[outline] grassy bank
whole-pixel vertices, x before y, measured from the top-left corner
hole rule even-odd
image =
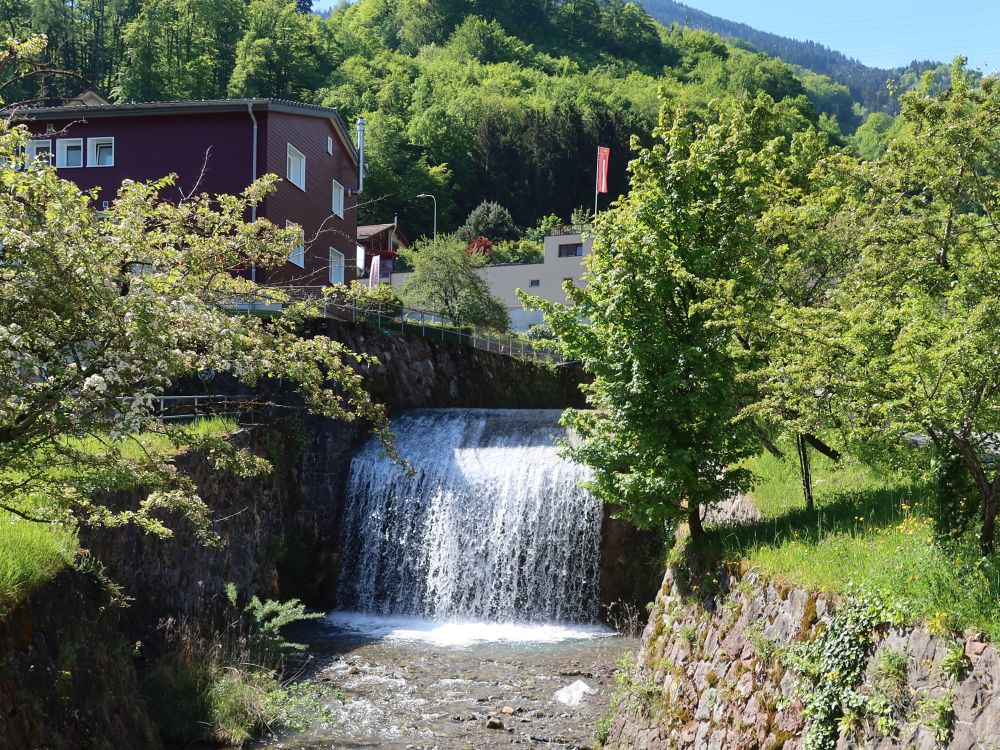
[[[68,525],[28,521],[6,512],[0,512],[0,614],[13,605],[72,561],[77,549],[77,535],[75,529]],[[74,439],[73,446],[86,454],[95,455],[108,450],[118,450],[126,459],[140,461],[148,454],[171,455],[183,450],[184,440],[176,443],[163,434],[146,432],[132,437],[112,441],[91,437]],[[198,420],[182,428],[182,437],[193,442],[201,438],[219,436],[231,432],[237,426],[230,420],[212,418]],[[52,499],[35,497],[29,499],[15,498],[14,505],[24,508],[44,507]],[[47,471],[71,482],[76,472],[73,466],[49,466]]]
[[[914,473],[872,468],[847,460],[837,463],[813,453],[816,513],[805,511],[796,457],[793,450],[784,461],[767,454],[750,461],[750,467],[759,478],[751,497],[764,518],[743,528],[711,530],[713,545],[725,559],[746,561],[775,578],[819,590],[843,593],[853,584],[882,592],[900,605],[914,622],[920,622],[939,632],[973,629],[986,633],[993,641],[1000,641],[1000,558],[981,559],[972,538],[949,541],[935,538],[932,512],[936,486],[928,479],[913,479]]]
[[[8,513],[0,513],[0,613],[50,578],[73,559],[77,546],[75,531],[64,526],[37,523],[21,519]]]

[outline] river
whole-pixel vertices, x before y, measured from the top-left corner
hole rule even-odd
[[[305,634],[314,657],[309,678],[338,689],[347,702],[329,701],[332,723],[317,722],[306,731],[284,733],[261,743],[258,747],[308,750],[351,748],[385,748],[389,750],[451,750],[503,748],[593,748],[595,724],[607,713],[616,661],[624,651],[635,651],[635,642],[599,627],[543,625],[537,626],[490,623],[438,624],[424,620],[332,613],[324,623]],[[558,701],[554,694],[581,681],[596,692],[582,696],[576,706]]]

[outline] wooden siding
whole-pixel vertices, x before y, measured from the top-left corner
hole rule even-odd
[[[187,113],[86,118],[86,109],[81,107],[80,118],[72,121],[39,118],[26,123],[35,137],[51,139],[55,154],[57,138],[84,138],[97,137],[115,137],[115,166],[58,169],[59,176],[76,182],[83,189],[98,188],[97,203],[113,200],[124,178],[139,181],[155,180],[176,173],[177,183],[160,193],[164,200],[175,201],[194,190],[211,193],[239,193],[251,183],[253,123],[246,110],[211,113]],[[328,283],[329,247],[334,247],[345,256],[345,282],[355,278],[356,252],[356,196],[345,194],[345,219],[332,215],[332,182],[335,178],[347,191],[357,188],[357,166],[330,119],[255,108],[258,130],[257,177],[272,172],[280,177],[277,189],[258,209],[258,215],[284,227],[287,220],[302,225],[307,241],[304,269],[290,263],[257,280],[274,284],[323,285]],[[285,180],[286,147],[289,142],[306,156],[306,192]],[[327,152],[327,138],[333,138],[333,156]],[[47,133],[50,123],[56,132]]]
[[[357,188],[357,168],[329,119],[273,111],[267,113],[267,149],[266,170],[282,177],[276,192],[266,200],[265,215],[274,222],[284,226],[286,219],[302,226],[306,237],[305,269],[290,264],[272,274],[269,282],[279,284],[324,285],[328,283],[329,248],[334,247],[345,256],[345,282],[355,278],[357,222],[357,196],[346,193]],[[289,143],[306,157],[306,190],[301,190],[285,178],[287,147]],[[332,180],[336,180],[345,187],[344,219],[332,213]],[[333,139],[333,156],[327,152],[328,137]]]

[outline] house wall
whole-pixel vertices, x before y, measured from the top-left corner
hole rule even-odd
[[[57,138],[115,137],[114,167],[58,168],[59,176],[74,182],[84,189],[99,188],[98,202],[113,200],[123,180],[145,181],[159,179],[170,174],[177,174],[176,185],[163,190],[164,199],[175,200],[195,189],[213,193],[234,193],[246,188],[251,178],[252,123],[246,113],[181,114],[168,116],[97,117],[87,120],[85,111],[81,111],[80,119],[36,120],[25,123],[35,138],[52,138],[54,154]],[[259,162],[263,163],[263,138],[259,135]],[[49,124],[56,130],[53,134],[45,133]]]
[[[59,138],[83,138],[98,137],[115,137],[115,164],[110,167],[59,168],[58,174],[85,189],[99,188],[98,203],[113,200],[123,180],[148,181],[176,174],[176,184],[163,190],[162,199],[174,201],[191,192],[240,193],[252,180],[253,123],[245,110],[216,113],[187,113],[87,118],[83,107],[77,119],[38,119],[25,123],[34,137],[52,139],[53,154]],[[332,214],[332,179],[338,180],[348,191],[357,187],[357,168],[330,119],[255,108],[258,130],[257,177],[271,172],[281,177],[276,189],[258,209],[258,215],[284,227],[286,220],[302,225],[307,240],[305,269],[289,263],[267,275],[260,271],[257,281],[311,286],[329,284],[329,247],[334,247],[345,255],[345,282],[355,278],[356,196],[345,195],[344,219]],[[289,142],[306,156],[306,192],[285,180],[287,148]],[[333,156],[327,152],[327,137],[334,138]],[[55,133],[45,133],[51,124]]]
[[[540,311],[524,310],[516,296],[516,290],[520,289],[530,294],[552,302],[564,303],[568,301],[563,285],[565,280],[571,280],[575,286],[583,286],[583,258],[592,251],[592,240],[579,234],[550,235],[544,239],[543,264],[515,264],[484,267],[477,272],[489,282],[492,294],[503,301],[510,316],[512,330],[522,331],[543,320]],[[558,257],[559,244],[582,243],[584,256]],[[394,288],[400,288],[413,273],[392,273],[391,283]],[[530,286],[533,280],[538,282],[538,286]]]
[[[336,180],[347,190],[357,189],[357,168],[341,141],[331,121],[325,118],[270,111],[268,115],[266,170],[282,177],[277,191],[265,200],[264,215],[282,226],[287,219],[303,227],[306,239],[305,270],[290,263],[270,275],[269,282],[310,286],[329,284],[329,248],[334,247],[345,256],[345,283],[356,276],[357,196],[345,195],[343,219],[332,213],[332,181]],[[285,178],[288,143],[306,156],[306,188],[304,192]],[[327,152],[328,137],[334,140],[333,156]]]

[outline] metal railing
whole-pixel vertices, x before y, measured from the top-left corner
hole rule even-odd
[[[570,223],[555,226],[549,229],[547,236],[560,236],[582,234],[590,231],[592,227],[590,223],[584,224],[575,224]]]
[[[152,398],[152,414],[158,420],[164,422],[171,421],[192,420],[204,417],[222,417],[240,420],[247,411],[249,399],[225,394],[217,395],[163,395]]]
[[[441,315],[388,302],[360,303],[356,300],[335,301],[321,296],[321,287],[261,287],[253,299],[243,300],[233,307],[242,311],[280,312],[282,295],[292,300],[309,300],[318,304],[323,318],[370,326],[384,333],[407,333],[419,335],[430,340],[470,347],[520,359],[558,363],[566,361],[562,354],[554,345],[531,340],[511,333],[503,334],[469,325]],[[271,289],[278,294],[268,294]]]

